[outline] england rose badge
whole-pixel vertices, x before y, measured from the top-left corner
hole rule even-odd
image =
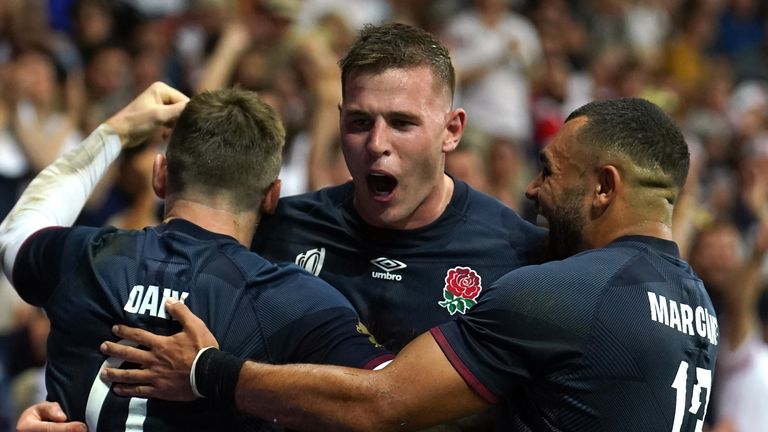
[[[463,314],[477,303],[476,299],[479,295],[482,289],[481,282],[481,278],[472,268],[458,266],[448,270],[445,280],[445,285],[443,293],[445,300],[437,302],[440,306],[446,308],[452,316],[457,312]]]

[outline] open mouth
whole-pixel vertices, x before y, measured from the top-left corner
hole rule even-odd
[[[390,196],[397,186],[398,182],[395,178],[389,175],[381,173],[372,173],[367,175],[367,182],[370,190],[376,198],[386,198]]]

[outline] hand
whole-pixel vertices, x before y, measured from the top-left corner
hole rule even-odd
[[[108,119],[106,123],[114,129],[119,135],[124,148],[134,147],[145,141],[152,133],[157,126],[170,124],[177,119],[189,100],[189,98],[175,89],[161,82],[155,82],[119,112]]]
[[[66,422],[67,418],[57,402],[44,402],[28,407],[21,415],[16,425],[16,432],[86,432],[87,428],[85,424],[80,422]]]
[[[239,54],[246,50],[250,45],[251,41],[251,37],[249,29],[245,23],[238,19],[234,19],[227,23],[222,33],[219,44],[227,49]]]
[[[102,353],[141,365],[142,369],[126,370],[107,368],[102,372],[102,379],[114,382],[113,389],[117,395],[161,399],[175,401],[190,401],[196,398],[192,392],[189,378],[192,364],[199,350],[206,347],[219,347],[216,339],[201,320],[197,317],[182,303],[177,300],[169,298],[166,302],[166,310],[174,316],[182,325],[182,331],[172,336],[159,336],[143,330],[120,325],[113,327],[114,334],[122,338],[132,340],[149,348],[147,351],[124,345],[110,342],[103,343],[101,347]]]

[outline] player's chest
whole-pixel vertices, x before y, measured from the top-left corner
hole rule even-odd
[[[432,252],[416,251],[385,252],[372,249],[353,249],[319,245],[312,247],[298,248],[289,258],[296,264],[329,282],[349,298],[358,298],[365,302],[373,300],[395,299],[399,302],[419,305],[430,304],[437,305],[450,315],[465,313],[479,301],[484,289],[490,286],[494,281],[515,267],[507,260],[489,260],[474,256],[464,257],[459,253],[443,250],[437,250]]]

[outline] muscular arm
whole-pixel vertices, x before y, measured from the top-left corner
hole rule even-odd
[[[395,360],[382,370],[372,371],[334,366],[302,365],[272,365],[248,362],[240,369],[234,392],[236,407],[243,411],[292,429],[303,430],[413,430],[455,419],[486,409],[490,405],[473,391],[454,368],[430,334],[423,334],[404,348]],[[143,365],[144,369],[106,369],[101,377],[112,381],[115,392],[123,396],[150,397],[172,400],[193,400],[189,377],[195,355],[201,348],[218,345],[203,323],[182,303],[169,300],[165,308],[184,326],[182,331],[170,337],[157,336],[140,329],[116,326],[116,335],[149,347],[151,352],[105,341],[101,352]],[[201,368],[217,378],[207,378],[218,390],[222,387],[220,362]],[[231,394],[217,395],[229,399]],[[196,370],[202,367],[196,363]]]
[[[247,362],[241,371],[235,394],[236,405],[241,410],[290,428],[302,430],[416,430],[484,410],[489,405],[469,387],[455,370],[431,335],[423,334],[406,346],[390,365],[378,372],[339,367],[310,365],[288,365],[278,366]]]

